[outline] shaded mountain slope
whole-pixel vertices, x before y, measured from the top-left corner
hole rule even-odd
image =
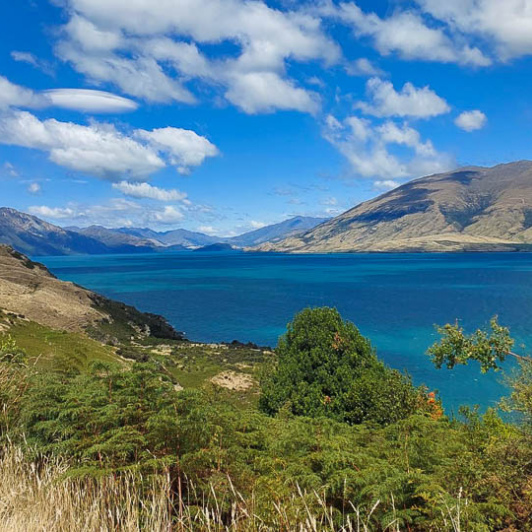
[[[151,251],[160,244],[150,239],[124,233],[113,229],[109,229],[102,226],[93,225],[85,228],[72,227],[65,229],[80,234],[98,241],[110,248],[121,249],[129,249],[134,248],[139,251],[143,251],[147,252]]]
[[[66,230],[35,217],[10,208],[0,208],[0,244],[9,245],[21,252],[30,255],[60,255],[80,253],[100,254],[110,252],[106,245],[92,238]]]
[[[239,247],[255,246],[266,242],[276,242],[284,238],[307,231],[313,228],[327,220],[326,218],[321,218],[297,216],[279,223],[271,225],[234,237],[223,240],[234,246]]]
[[[23,213],[11,208],[0,208],[0,244],[8,245],[22,253],[33,256],[69,255],[76,254],[97,254],[145,252],[153,249],[150,243],[144,239],[130,237],[101,227],[95,226],[84,229],[75,228],[67,229],[51,224],[31,215]]]

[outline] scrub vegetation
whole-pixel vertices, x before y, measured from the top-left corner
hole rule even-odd
[[[46,530],[228,530],[476,531],[480,532],[532,530],[532,433],[532,365],[527,357],[514,352],[509,331],[493,320],[487,330],[468,335],[456,324],[440,328],[441,340],[428,352],[438,367],[478,361],[483,371],[498,369],[506,356],[518,357],[519,369],[511,379],[510,396],[500,407],[514,412],[513,422],[503,421],[496,410],[461,409],[459,419],[448,419],[435,392],[413,385],[409,377],[386,366],[354,325],[343,320],[334,308],[305,309],[289,324],[275,351],[240,344],[202,345],[180,340],[143,339],[116,346],[103,345],[81,333],[55,332],[16,316],[3,314],[0,354],[0,531]],[[246,386],[223,385],[239,374],[245,376]]]

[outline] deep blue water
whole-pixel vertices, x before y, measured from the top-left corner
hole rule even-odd
[[[460,404],[479,404],[485,407],[495,403],[506,392],[499,375],[481,375],[477,367],[459,368],[452,371],[435,369],[424,352],[436,338],[433,325],[461,319],[467,329],[486,324],[491,316],[498,314],[501,322],[509,327],[520,343],[532,344],[532,254],[510,253],[470,254],[361,254],[305,255],[176,252],[171,254],[51,257],[38,259],[45,264],[59,277],[136,306],[142,310],[165,315],[177,329],[185,332],[190,339],[209,342],[239,340],[273,346],[293,315],[305,306],[335,305],[345,318],[352,320],[373,343],[381,357],[391,366],[408,370],[415,382],[439,390],[448,410],[455,412]]]

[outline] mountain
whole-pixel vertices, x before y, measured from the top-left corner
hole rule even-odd
[[[291,237],[277,243],[261,245],[258,250],[303,253],[321,252],[408,251],[466,251],[527,250],[532,249],[532,161],[521,161],[488,168],[480,167],[466,167],[451,172],[433,175],[414,180],[376,198],[365,202],[337,217],[297,237]]]
[[[231,245],[227,243],[220,242],[220,243],[211,244],[194,250],[196,252],[216,252],[241,251],[236,249]]]
[[[43,221],[38,218],[10,208],[0,208],[0,244],[7,244],[21,252],[32,256],[45,255],[88,254],[99,254],[112,252],[105,244],[92,238],[69,231]]]
[[[152,249],[161,245],[151,239],[129,234],[115,230],[106,228],[102,226],[93,225],[85,228],[71,227],[65,229],[98,241],[110,248],[135,248],[139,251],[149,252],[154,250]]]
[[[113,334],[121,334],[128,338],[132,335],[136,336],[141,332],[160,338],[175,339],[183,339],[182,334],[175,331],[162,317],[147,313],[143,313],[132,307],[106,298],[69,282],[62,282],[49,272],[45,266],[29,259],[9,246],[0,245],[0,306],[3,310],[20,315],[39,324],[56,329],[81,332],[91,328],[112,327]]]
[[[180,229],[163,232],[157,232],[147,228],[121,228],[116,231],[121,233],[150,240],[157,243],[160,246],[179,246],[185,248],[194,248],[212,244],[220,241],[220,237],[214,237],[198,232]]]
[[[87,254],[133,253],[153,251],[156,245],[142,239],[130,237],[102,227],[94,226],[85,229],[73,228],[63,228],[46,222],[34,216],[23,213],[11,208],[0,208],[0,244],[9,245],[20,252],[32,256]]]
[[[10,245],[20,252],[33,256],[85,254],[140,253],[159,251],[194,249],[221,243],[240,248],[254,246],[267,242],[276,242],[287,236],[291,236],[309,229],[324,221],[322,218],[297,217],[232,238],[221,238],[183,229],[158,232],[148,228],[127,228],[111,229],[95,225],[84,228],[74,227],[63,228],[46,222],[34,216],[9,208],[0,208],[0,244]]]
[[[282,222],[251,231],[235,237],[228,238],[212,236],[197,232],[180,229],[163,232],[158,232],[145,228],[122,228],[115,230],[125,234],[153,241],[165,246],[182,246],[188,248],[198,248],[220,243],[227,243],[234,247],[246,247],[255,246],[267,242],[274,242],[286,237],[311,229],[326,220],[326,218],[318,218],[298,216]]]
[[[319,218],[298,216],[279,223],[271,225],[234,237],[224,240],[236,247],[247,247],[256,246],[266,242],[276,242],[284,238],[303,232],[307,231],[313,228],[327,220],[327,218]]]

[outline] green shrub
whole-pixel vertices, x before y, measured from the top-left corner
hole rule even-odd
[[[259,404],[262,411],[272,416],[285,406],[294,414],[314,417],[325,416],[351,423],[370,421],[386,424],[406,417],[416,411],[423,402],[423,392],[413,386],[409,378],[387,368],[376,356],[368,340],[364,338],[354,324],[343,320],[336,309],[324,307],[304,310],[296,316],[276,348],[277,364],[265,372],[262,381],[262,391]]]

